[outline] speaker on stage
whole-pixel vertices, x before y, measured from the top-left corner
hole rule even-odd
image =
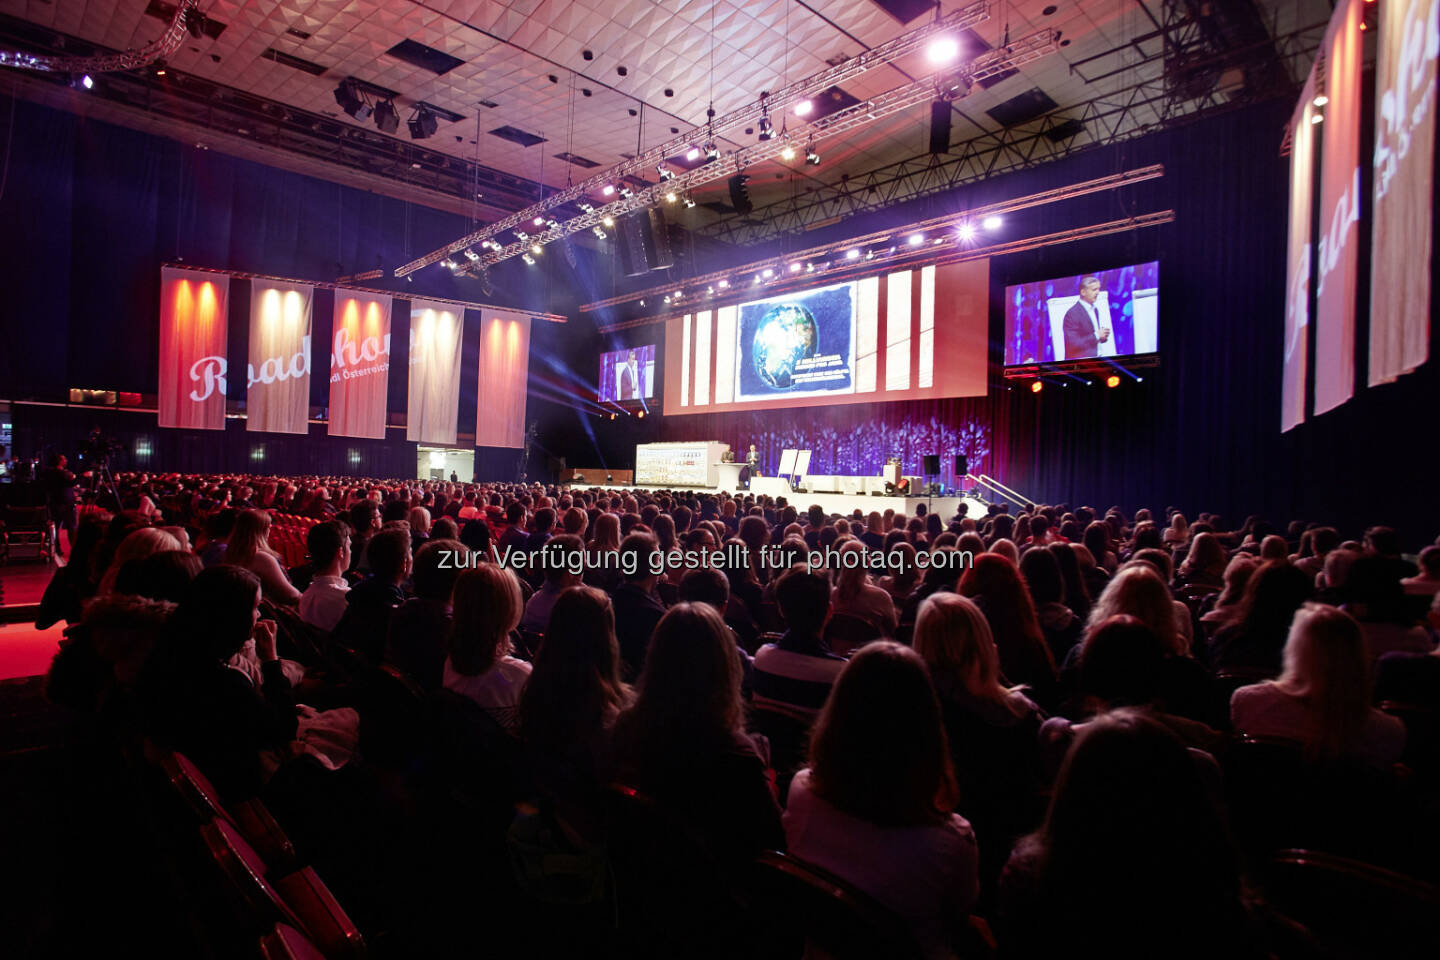
[[[968,457],[962,453],[955,456],[955,476],[968,476]]]
[[[940,472],[940,459],[939,455],[925,455],[923,458],[923,473],[929,476],[938,475]]]

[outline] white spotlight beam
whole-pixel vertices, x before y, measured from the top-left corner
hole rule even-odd
[[[599,195],[604,185],[621,183],[627,176],[653,172],[657,163],[681,154],[694,144],[697,133],[722,137],[726,130],[757,122],[770,111],[780,112],[833,86],[870,70],[923,50],[934,36],[971,27],[990,18],[990,0],[976,0],[966,6],[831,67],[764,96],[743,107],[712,120],[506,218],[459,239],[395,270],[396,277],[402,277],[520,224],[529,223],[537,215],[564,204]],[[675,185],[681,178],[666,181]]]

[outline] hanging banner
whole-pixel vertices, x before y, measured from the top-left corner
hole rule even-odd
[[[463,309],[450,305],[416,299],[411,305],[407,423],[407,440],[426,443],[455,444],[458,434],[457,427],[461,364],[461,340],[463,329]]]
[[[1427,362],[1431,322],[1431,266],[1433,218],[1433,170],[1436,108],[1437,56],[1440,52],[1440,0],[1388,0],[1380,12],[1376,82],[1377,100],[1375,142],[1370,346],[1368,384],[1387,383]]]
[[[256,279],[252,283],[247,400],[247,431],[308,434],[313,285]]]
[[[329,436],[384,439],[385,431],[390,351],[392,298],[388,295],[364,293],[336,288],[330,362]]]
[[[1312,238],[1311,233],[1311,216],[1313,207],[1314,135],[1311,119],[1316,108],[1313,104],[1315,87],[1313,71],[1303,90],[1291,124],[1289,227],[1287,251],[1287,278],[1281,401],[1281,432],[1287,431],[1304,421],[1309,325],[1309,306]]]
[[[158,422],[160,427],[223,430],[226,392],[226,340],[228,332],[228,276],[213,273],[162,267],[158,401]]]
[[[1324,65],[1323,84],[1316,84],[1316,93],[1324,93],[1322,136],[1315,337],[1316,341],[1314,414],[1318,415],[1339,406],[1353,396],[1360,205],[1360,139],[1363,0],[1339,0],[1321,49]]]
[[[531,317],[517,314],[493,313],[486,311],[482,317],[477,396],[476,446],[523,448],[528,376],[528,346]]]

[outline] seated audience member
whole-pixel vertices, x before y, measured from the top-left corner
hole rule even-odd
[[[569,588],[580,584],[583,571],[583,543],[578,536],[562,534],[548,540],[542,547],[539,556],[543,565],[543,583],[527,601],[520,625],[522,630],[535,633],[544,633],[548,627],[551,611],[558,597]]]
[[[785,572],[776,582],[776,599],[787,630],[778,641],[761,646],[754,659],[754,705],[758,708],[772,709],[808,722],[817,716],[846,661],[832,654],[822,637],[830,606],[830,584],[823,575],[798,567]]]
[[[347,571],[368,572],[369,568],[367,548],[370,538],[382,529],[381,510],[373,500],[363,499],[351,507],[348,514],[348,520],[351,531],[351,566]]]
[[[668,610],[655,629],[636,688],[634,703],[620,714],[615,724],[614,749],[619,781],[643,793],[684,821],[701,837],[711,857],[722,866],[741,870],[763,849],[784,849],[784,835],[766,764],[744,729],[744,712],[740,692],[740,662],[734,643],[718,613],[706,604],[680,603]]]
[[[1440,703],[1440,644],[1428,652],[1413,653],[1398,651],[1384,654],[1376,662],[1375,701],[1395,701],[1412,704],[1431,705]],[[1440,631],[1440,593],[1432,599],[1429,612],[1429,622],[1432,632]]]
[[[179,604],[191,581],[204,566],[196,555],[186,550],[162,550],[140,559],[126,562],[121,568],[115,582],[114,593]]]
[[[333,631],[345,612],[350,585],[343,575],[351,560],[349,527],[339,521],[331,520],[315,524],[307,531],[306,544],[313,571],[311,582],[301,596],[299,602],[300,617],[305,623],[327,632]]]
[[[465,546],[456,540],[431,539],[426,542],[414,556],[412,567],[413,596],[405,600],[390,616],[383,659],[408,673],[428,691],[442,687],[444,666],[448,651],[447,643],[452,619],[451,597],[464,561],[456,560],[466,556]]]
[[[406,517],[410,527],[412,540],[412,552],[417,551],[430,538],[432,526],[430,512],[421,505],[410,509]]]
[[[336,642],[364,656],[371,665],[378,665],[383,657],[390,619],[394,611],[406,598],[401,586],[410,575],[412,567],[409,531],[402,526],[383,529],[372,536],[367,546],[370,574],[346,593],[346,608],[332,634]]]
[[[102,596],[115,592],[117,579],[126,564],[141,560],[157,552],[180,550],[180,545],[173,536],[156,527],[142,527],[127,533],[116,548],[100,581],[97,593]]]
[[[1226,565],[1224,577],[1224,586],[1215,599],[1213,606],[1199,617],[1202,625],[1210,625],[1207,629],[1215,630],[1232,620],[1239,605],[1242,600],[1250,578],[1259,567],[1254,558],[1247,554],[1236,554]]]
[[[894,604],[897,608],[901,607],[919,583],[921,573],[916,560],[917,552],[912,544],[901,542],[893,549],[900,559],[898,565],[879,581],[878,586],[890,595]]]
[[[1271,560],[1262,564],[1249,579],[1242,599],[1234,609],[1230,621],[1216,632],[1210,642],[1209,654],[1211,666],[1218,671],[1237,668],[1268,671],[1267,676],[1276,676],[1280,672],[1286,639],[1295,613],[1313,594],[1310,578],[1287,562]]]
[[[1107,575],[1113,574],[1118,568],[1119,560],[1113,546],[1112,530],[1108,524],[1097,520],[1086,526],[1083,537],[1083,544],[1090,552],[1099,571]],[[1092,582],[1090,586],[1092,593],[1098,595],[1097,584]]]
[[[846,566],[842,561],[837,581],[831,597],[831,613],[842,613],[857,617],[870,623],[886,637],[894,637],[898,621],[894,601],[888,592],[870,583],[868,570],[863,562],[857,562],[853,568]],[[867,552],[867,548],[858,542],[844,544],[840,551],[842,558],[848,554],[858,554],[863,557]]]
[[[1066,602],[1065,586],[1058,562],[1049,550],[1030,549],[1021,556],[1020,571],[1034,604],[1038,622],[1056,663],[1061,663],[1082,632],[1083,623]]]
[[[1309,602],[1296,613],[1284,651],[1284,670],[1278,679],[1236,689],[1231,698],[1231,715],[1235,730],[1254,735],[1280,737],[1300,742],[1311,759],[1320,761],[1355,760],[1385,770],[1400,759],[1406,734],[1403,722],[1371,708],[1371,663],[1361,626],[1342,609]]]
[[[1045,714],[1018,688],[1007,687],[1001,682],[998,656],[987,620],[973,601],[952,593],[936,593],[921,605],[912,644],[929,669],[939,699],[959,792],[959,809],[976,827],[981,849],[982,875],[991,887],[1015,838],[1034,827],[1038,813],[1035,807],[1039,778],[1038,732]]]
[[[1166,727],[1188,747],[1213,754],[1222,744],[1222,735],[1210,726],[1170,712],[1165,702],[1167,664],[1172,657],[1152,629],[1135,617],[1121,614],[1105,619],[1088,633],[1079,654],[1075,715],[1090,718],[1119,707],[1144,707],[1152,718]],[[1055,716],[1044,723],[1039,738],[1047,783],[1051,780],[1076,736],[1087,724]]]
[[[1172,515],[1170,524],[1165,530],[1162,536],[1163,547],[1172,549],[1182,547],[1189,543],[1191,535],[1189,525],[1184,515],[1177,511]]]
[[[206,520],[204,526],[204,537],[197,549],[205,567],[209,567],[225,562],[225,554],[230,536],[233,530],[238,512],[229,506],[210,515]]]
[[[904,919],[928,957],[950,958],[978,895],[978,850],[970,823],[953,811],[957,795],[941,712],[923,661],[913,650],[892,642],[880,641],[866,645],[843,669],[813,731],[809,768],[801,770],[791,782],[783,820],[789,852],[858,886]]]
[[[997,929],[1004,955],[1022,960],[1049,960],[1064,956],[1101,956],[1131,960],[1162,957],[1207,960],[1220,956],[1262,959],[1267,955],[1252,932],[1242,900],[1238,863],[1220,812],[1193,755],[1170,732],[1140,711],[1125,709],[1097,718],[1077,739],[1060,772],[1043,826],[1018,844],[1001,877]]]
[[[451,602],[452,618],[449,636],[449,655],[443,666],[443,686],[474,701],[508,731],[515,733],[519,723],[518,710],[524,686],[532,670],[531,664],[513,657],[510,634],[518,626],[523,610],[522,592],[518,578],[510,569],[495,564],[483,563],[471,570],[464,571],[456,580]]]
[[[625,678],[639,677],[652,632],[666,611],[657,591],[662,556],[655,538],[648,533],[639,532],[626,535],[619,548],[623,579],[612,595],[617,632]]]
[[[1308,554],[1302,549],[1302,555],[1292,558],[1294,565],[1313,579],[1323,570],[1326,558],[1330,552],[1339,546],[1340,538],[1337,531],[1330,527],[1319,527],[1306,532],[1310,550]]]
[[[1049,551],[1059,567],[1064,591],[1064,605],[1070,609],[1080,621],[1082,625],[1090,610],[1093,600],[1087,585],[1080,558],[1083,545],[1060,542],[1049,545]],[[976,555],[984,550],[975,550]],[[967,549],[962,542],[961,549]]]
[[[1368,552],[1356,558],[1349,570],[1340,593],[1344,600],[1343,609],[1359,622],[1370,654],[1374,659],[1393,651],[1420,653],[1430,652],[1433,643],[1427,631],[1417,623],[1417,617],[1408,604],[1397,573],[1399,569],[1393,559]]]
[[[1019,551],[1015,543],[1008,539],[1001,538],[991,543],[988,552],[1006,559],[1014,566],[1018,568],[1019,560]]]
[[[535,790],[560,823],[586,837],[596,833],[592,815],[609,761],[609,736],[619,713],[631,703],[632,691],[620,678],[620,665],[611,601],[601,590],[573,585],[559,596],[552,611],[551,624],[521,694],[519,709],[519,736],[525,746]]]
[[[1429,598],[1440,592],[1440,546],[1432,545],[1422,550],[1419,555],[1420,573],[1416,576],[1406,578],[1400,581],[1405,595]]]
[[[1418,572],[1416,565],[1403,559],[1400,538],[1393,528],[1386,526],[1375,526],[1366,531],[1364,542],[1365,553],[1379,557],[1389,577],[1397,581],[1416,576]]]
[[[461,540],[460,530],[453,518],[442,516],[432,521],[430,539],[435,540]],[[485,540],[485,546],[478,548],[474,547],[470,549],[479,549],[488,557],[489,532],[487,527],[484,534]]]
[[[1227,562],[1226,551],[1214,534],[1209,532],[1195,534],[1176,578],[1178,583],[1186,587],[1222,589],[1225,584],[1224,578]]]
[[[1172,556],[1164,550],[1149,548],[1135,551],[1126,564],[1144,563],[1153,567],[1168,590],[1174,579],[1174,569]],[[1180,637],[1187,649],[1193,643],[1193,626],[1189,607],[1182,601],[1175,599],[1172,594],[1170,602]]]
[[[496,546],[497,551],[503,556],[507,550],[526,553],[529,535],[525,529],[526,510],[524,505],[517,501],[513,501],[506,507],[505,516],[506,528],[501,534]]]
[[[973,565],[960,579],[957,592],[976,601],[986,616],[998,651],[1002,673],[1007,683],[1029,685],[1039,703],[1049,702],[1055,693],[1056,670],[1054,658],[1042,632],[1033,602],[1015,564],[992,552],[976,557]]]
[[[532,554],[536,553],[552,538],[552,530],[555,520],[555,511],[549,507],[541,507],[535,511],[532,521],[533,530],[527,538],[525,549]]]
[[[75,540],[71,545],[69,558],[65,566],[56,569],[43,593],[35,625],[37,629],[44,630],[62,620],[73,623],[80,621],[84,602],[96,594],[96,578],[92,570],[92,564],[104,533],[103,525],[97,517],[88,515],[80,519]]]
[[[166,632],[143,669],[138,696],[144,730],[159,744],[181,751],[202,769],[228,803],[255,795],[264,783],[262,751],[284,752],[295,737],[298,723],[291,687],[275,652],[275,623],[259,620],[260,580],[251,571],[227,564],[205,569],[191,583]],[[228,665],[252,637],[260,664],[261,684],[257,690],[249,675]]]
[[[225,552],[224,563],[248,569],[260,579],[264,598],[275,604],[297,604],[301,594],[289,580],[277,554],[269,547],[268,536],[272,520],[267,510],[247,509],[238,515]]]
[[[732,602],[729,591],[729,582],[723,573],[712,567],[700,567],[686,572],[678,587],[678,599],[682,602],[708,604],[722,615],[735,640],[740,653],[742,668],[742,694],[747,701],[751,698],[753,690],[753,659],[745,648],[746,637],[740,630],[754,631],[754,624],[743,618],[748,617],[742,605]],[[749,639],[754,640],[759,636],[757,631]]]

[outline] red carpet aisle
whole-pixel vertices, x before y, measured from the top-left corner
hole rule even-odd
[[[0,616],[0,680],[35,676],[45,674],[61,639],[64,622],[42,632],[34,627],[35,609],[55,568],[47,564],[16,562],[0,566],[0,604],[3,604],[5,616]]]

